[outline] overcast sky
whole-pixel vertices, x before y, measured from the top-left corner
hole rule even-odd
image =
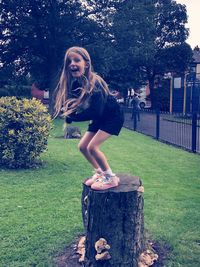
[[[176,0],[177,3],[185,4],[187,9],[188,19],[188,24],[185,26],[190,29],[190,34],[188,39],[187,41],[191,46],[193,49],[197,44],[200,48],[200,0]]]

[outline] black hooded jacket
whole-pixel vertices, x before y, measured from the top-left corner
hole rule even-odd
[[[109,117],[110,118],[115,115],[115,114],[120,108],[120,107],[116,100],[114,96],[106,94],[102,87],[99,83],[96,83],[94,89],[91,93],[86,96],[85,100],[82,105],[78,107],[76,111],[66,117],[66,121],[67,123],[71,123],[73,121],[78,122],[82,121],[97,120],[103,120]],[[70,99],[72,97],[74,98],[79,97],[81,93],[81,89],[79,84],[77,83],[79,82],[74,82],[72,86],[72,89],[69,95]]]

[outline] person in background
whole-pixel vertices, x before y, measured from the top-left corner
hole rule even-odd
[[[140,102],[139,95],[136,93],[134,93],[133,98],[131,102],[132,106],[132,114],[131,119],[135,118],[133,117],[135,116],[137,121],[140,121],[140,111],[141,109],[139,104]]]

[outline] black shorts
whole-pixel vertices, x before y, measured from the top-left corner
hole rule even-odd
[[[99,129],[100,130],[104,131],[112,135],[114,135],[118,136],[123,125],[124,121],[124,114],[122,109],[120,109],[119,112],[114,113],[116,114],[107,114],[103,115],[101,119],[97,120],[93,120],[88,126],[88,131],[96,133]]]

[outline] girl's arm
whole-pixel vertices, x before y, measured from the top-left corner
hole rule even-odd
[[[90,97],[89,101],[88,106],[86,109],[82,109],[82,110],[79,109],[75,112],[69,115],[66,119],[67,122],[69,123],[73,121],[77,122],[80,121],[85,121],[92,120],[100,118],[103,112],[106,100],[106,96],[104,95],[102,91],[98,90],[98,91],[95,92],[94,90],[93,94]]]

